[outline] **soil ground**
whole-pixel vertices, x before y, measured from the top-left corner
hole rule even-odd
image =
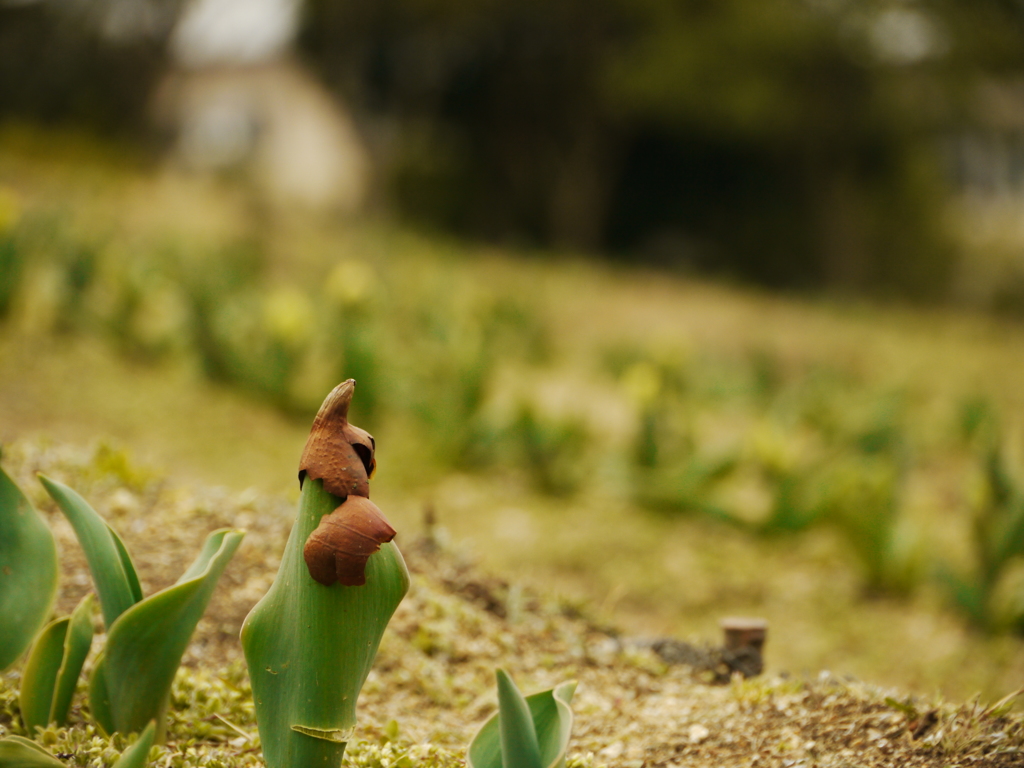
[[[733,678],[724,684],[709,685],[702,670],[666,663],[614,627],[603,626],[578,607],[507,584],[459,557],[427,533],[398,536],[413,575],[413,586],[389,628],[360,701],[361,726],[345,760],[352,766],[460,766],[470,737],[495,708],[493,669],[504,666],[527,693],[570,679],[578,680],[569,768],[695,766],[1024,766],[1024,724],[1003,702],[986,708],[976,702],[955,705],[924,701],[823,673],[810,677]],[[145,594],[173,583],[209,531],[226,526],[246,528],[246,540],[227,570],[189,650],[173,693],[169,742],[151,754],[159,767],[259,765],[260,757],[251,699],[237,639],[242,620],[273,579],[294,512],[285,498],[199,487],[188,490],[137,473],[108,453],[24,441],[5,449],[4,467],[44,512],[58,539],[63,565],[58,611],[67,613],[90,587],[87,566],[69,528],[32,477],[39,471],[74,485],[121,532],[136,561]],[[71,766],[111,765],[127,741],[100,737],[88,722],[85,699],[80,690],[68,729],[49,728],[40,739]],[[0,735],[23,732],[16,715],[17,667],[0,678]]]

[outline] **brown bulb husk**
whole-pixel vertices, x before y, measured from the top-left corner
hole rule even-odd
[[[345,502],[332,512],[322,517],[318,526],[310,535],[304,546],[303,555],[311,576],[322,585],[329,586],[337,582],[346,586],[360,586],[365,584],[365,566],[369,557],[380,549],[381,544],[391,541],[396,534],[377,506],[367,498],[350,495]]]
[[[306,477],[323,480],[325,490],[334,495],[343,498],[352,494],[369,498],[368,479],[375,468],[374,439],[365,431],[348,423],[348,412],[356,381],[350,379],[336,386],[324,401],[315,418],[299,464],[300,488]]]
[[[366,583],[364,573],[367,560],[384,543],[393,540],[395,532],[378,508],[370,501],[368,480],[375,468],[375,441],[370,434],[348,422],[348,413],[356,381],[349,379],[334,388],[325,399],[315,419],[300,461],[299,474],[300,488],[306,478],[321,480],[327,492],[342,499],[342,503],[331,513],[325,516],[304,544],[303,554],[310,575],[326,587],[338,582],[346,586],[360,586]]]

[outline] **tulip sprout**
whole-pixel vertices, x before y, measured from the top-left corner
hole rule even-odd
[[[467,768],[565,768],[567,747],[573,723],[573,715],[570,705],[576,686],[575,680],[563,683],[555,688],[524,697],[506,672],[500,668],[496,671],[499,709],[482,727],[470,744],[467,755]]]
[[[22,718],[29,733],[34,733],[36,727],[45,727],[49,722],[64,726],[79,676],[90,649],[94,633],[92,621],[93,596],[90,592],[79,604],[71,615],[54,621],[47,625],[36,639],[22,675],[20,694],[20,706]]]
[[[267,768],[296,768],[300,766],[338,767],[355,725],[355,702],[368,674],[386,626],[409,587],[409,576],[402,555],[392,541],[395,532],[369,498],[369,479],[375,467],[373,437],[348,423],[347,417],[355,382],[351,379],[337,386],[326,398],[317,415],[300,462],[299,477],[301,492],[298,514],[273,585],[244,621],[241,639],[251,679],[258,725]]]
[[[142,731],[150,721],[155,721],[155,739],[162,741],[171,686],[187,645],[222,573],[244,536],[241,531],[223,529],[210,533],[199,556],[175,584],[144,599],[132,559],[117,533],[73,489],[41,475],[41,482],[72,525],[86,556],[107,628],[105,649],[94,666],[89,688],[90,707],[94,719],[104,733]],[[61,713],[61,679],[58,673],[55,691],[50,673],[41,673],[22,683],[22,701],[39,702],[32,707],[32,720]],[[40,651],[41,666],[52,668],[57,657],[57,642],[47,641],[46,649]],[[73,648],[63,656],[69,658],[74,652]]]

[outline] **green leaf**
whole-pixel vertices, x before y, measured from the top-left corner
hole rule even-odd
[[[541,768],[540,751],[536,729],[528,706],[524,697],[506,672],[499,668],[496,673],[497,680],[499,711],[499,731],[503,767],[508,768]]]
[[[118,535],[78,493],[60,483],[40,474],[38,478],[70,522],[84,551],[101,604],[105,624],[108,630],[123,612],[143,598],[133,563]]]
[[[210,534],[200,555],[186,573],[190,577],[128,608],[110,628],[104,653],[96,663],[90,686],[90,704],[94,718],[104,731],[128,733],[139,731],[151,720],[157,721],[157,739],[162,738],[166,705],[172,682],[196,625],[204,612],[217,582],[245,534],[239,531],[223,529]]]
[[[92,618],[94,603],[94,597],[90,592],[79,604],[72,613],[64,644],[62,663],[58,673],[48,720],[61,725],[65,724],[80,673],[90,650],[94,633]]]
[[[156,721],[151,721],[142,732],[135,744],[126,749],[112,768],[144,768],[148,761],[148,754],[154,742],[156,733]]]
[[[565,768],[567,748],[573,724],[573,714],[570,705],[577,685],[576,681],[569,681],[559,685],[551,692],[550,696],[528,697],[527,700],[530,705],[540,744],[542,764],[546,768]]]
[[[240,635],[250,675],[264,756],[268,768],[294,768],[299,765],[335,768],[341,764],[347,742],[356,723],[355,710],[357,698],[371,667],[386,625],[409,587],[409,575],[399,549],[390,541],[367,559],[364,586],[321,585],[311,577],[303,557],[303,546],[324,515],[333,511],[341,501],[323,489],[322,480],[305,479],[297,516],[274,585],[248,615]]]
[[[20,695],[20,708],[25,727],[32,734],[37,727],[43,727],[52,722],[64,725],[80,672],[90,649],[93,635],[92,617],[93,597],[90,593],[78,605],[72,615],[52,622],[43,629],[34,644],[22,676]]]
[[[58,760],[36,743],[28,739],[18,736],[9,736],[0,740],[0,768],[65,768],[65,764]]]
[[[70,617],[64,617],[47,625],[41,632],[33,646],[23,675],[19,701],[24,724],[29,734],[35,734],[35,727],[45,727],[48,722],[57,677],[63,658],[64,643],[70,621]]]
[[[573,716],[570,705],[576,686],[576,681],[570,681],[551,689],[534,694],[525,698],[536,734],[540,755],[540,765],[544,768],[564,768],[568,744],[573,723]],[[511,768],[513,763],[503,763],[500,717],[503,712],[499,711],[484,724],[472,741],[467,753],[467,768]]]
[[[0,632],[0,671],[12,665],[28,647],[50,614],[57,588],[58,566],[55,542],[49,528],[14,482],[0,468],[0,615],[3,619],[4,632]]]

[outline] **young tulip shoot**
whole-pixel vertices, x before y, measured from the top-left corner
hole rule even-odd
[[[524,697],[506,672],[500,669],[496,671],[499,709],[481,728],[470,744],[467,755],[467,768],[564,768],[573,721],[570,705],[576,686],[576,681],[566,682],[552,689]]]
[[[165,715],[173,680],[192,635],[208,604],[218,580],[243,538],[242,532],[222,528],[209,535],[199,556],[175,584],[137,603],[123,613],[109,629],[106,645],[94,668],[90,681],[89,696],[93,717],[104,732],[130,733],[141,731],[149,721],[156,720],[156,740],[163,741],[166,724]]]
[[[356,700],[370,669],[385,628],[409,586],[409,575],[400,552],[392,541],[395,532],[369,498],[369,480],[374,468],[374,438],[346,421],[355,382],[349,379],[331,391],[316,417],[300,463],[299,479],[302,489],[297,516],[273,585],[244,621],[241,637],[253,690],[258,725],[267,768],[338,768],[354,726]]]
[[[92,619],[94,601],[92,593],[86,595],[70,616],[59,619],[47,625],[35,640],[22,676],[20,692],[20,709],[26,729],[31,735],[37,728],[53,723],[61,726],[65,723],[78,678],[90,649],[94,633]]]
[[[65,485],[40,474],[39,480],[69,521],[84,552],[101,605],[105,623],[108,629],[124,611],[142,599],[142,591],[133,562],[118,534],[77,492]]]
[[[107,641],[90,678],[89,697],[93,719],[106,734],[139,732],[151,721],[155,721],[155,739],[162,741],[165,730],[165,714],[172,683],[184,653],[220,577],[244,536],[243,532],[223,528],[208,535],[200,554],[175,584],[144,599],[134,563],[119,536],[78,493],[58,482],[40,475],[41,482],[72,525],[85,554],[107,626]]]

